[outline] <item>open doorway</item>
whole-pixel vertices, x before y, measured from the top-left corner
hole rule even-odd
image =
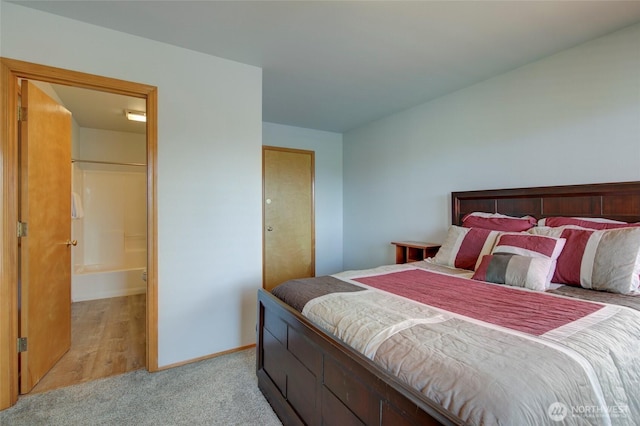
[[[19,389],[19,356],[15,346],[19,339],[19,301],[18,285],[19,259],[18,251],[19,233],[15,232],[19,217],[19,194],[18,107],[19,79],[36,80],[49,83],[95,90],[143,99],[146,104],[147,121],[146,126],[146,203],[147,291],[145,297],[146,310],[145,314],[146,368],[150,371],[158,371],[157,316],[157,255],[156,230],[157,216],[156,193],[157,89],[152,86],[8,59],[0,57],[0,106],[3,113],[0,118],[2,124],[0,134],[0,158],[2,162],[2,173],[0,177],[0,184],[3,188],[0,209],[0,221],[2,228],[0,283],[0,366],[0,410],[9,407],[17,401]]]
[[[144,368],[146,363],[146,339],[145,335],[147,258],[146,235],[146,128],[145,123],[146,101],[139,98],[31,80],[32,84],[54,103],[71,113],[71,161],[61,167],[71,167],[71,215],[67,219],[71,225],[70,312],[70,347],[33,387],[21,377],[21,394],[42,392]],[[66,302],[50,296],[49,301],[33,301],[46,310],[53,299],[59,304]],[[28,265],[29,269],[42,267],[41,263]],[[134,121],[127,113],[137,113]],[[21,322],[21,335],[30,334],[22,330]]]

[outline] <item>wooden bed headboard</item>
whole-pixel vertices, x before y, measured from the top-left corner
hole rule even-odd
[[[538,219],[551,216],[569,216],[605,218],[629,222],[640,222],[640,181],[629,182],[540,187],[456,192],[452,192],[452,224],[461,225],[463,217],[467,214],[476,211],[480,212],[499,213],[512,216],[519,216],[530,215]]]

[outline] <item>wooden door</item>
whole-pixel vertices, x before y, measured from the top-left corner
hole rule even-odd
[[[30,82],[22,81],[22,103],[23,111],[20,126],[20,221],[27,223],[27,234],[20,239],[20,337],[27,338],[27,351],[20,353],[20,393],[28,393],[70,347],[71,337],[71,208],[70,204],[71,184],[71,114]]]
[[[314,191],[314,152],[270,147],[263,147],[263,287],[268,290],[285,281],[294,278],[311,277],[315,275]]]

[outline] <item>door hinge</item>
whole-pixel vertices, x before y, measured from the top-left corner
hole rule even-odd
[[[18,353],[26,352],[27,350],[27,337],[17,338],[17,349]]]
[[[18,110],[18,121],[27,121],[27,108],[25,107],[20,107],[19,105]]]
[[[27,233],[28,227],[26,222],[18,222],[17,225],[17,235],[19,238],[22,237],[26,237],[27,235]]]

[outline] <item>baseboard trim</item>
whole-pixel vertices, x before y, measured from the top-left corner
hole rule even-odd
[[[159,367],[156,371],[161,371],[190,364],[201,361],[214,358],[225,355],[256,347],[256,343],[244,346],[228,350],[207,355],[200,357],[187,360]]]

